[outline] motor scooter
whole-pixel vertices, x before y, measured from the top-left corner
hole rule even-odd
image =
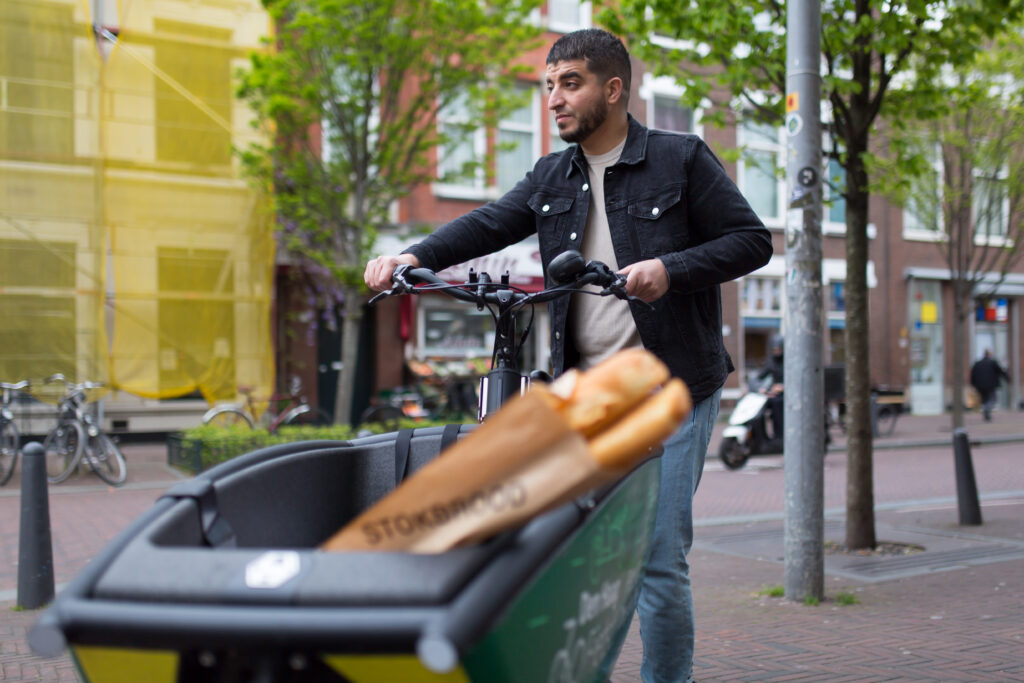
[[[770,416],[769,402],[770,396],[766,393],[771,385],[771,378],[767,377],[760,385],[752,382],[749,391],[741,396],[729,417],[728,424],[723,431],[719,449],[719,458],[728,469],[740,469],[751,456],[774,454],[781,454],[783,449],[783,434],[773,434]]]

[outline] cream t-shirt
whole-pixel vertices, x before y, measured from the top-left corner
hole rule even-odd
[[[611,296],[606,297],[577,293],[572,296],[569,311],[569,324],[580,358],[581,370],[590,367],[616,352],[626,348],[641,346],[641,340],[627,302]],[[581,244],[581,251],[585,259],[604,262],[614,271],[620,269],[615,256],[605,208],[603,181],[606,169],[617,162],[625,145],[625,138],[617,147],[604,154],[595,156],[586,155],[589,168],[590,204],[587,221]],[[597,292],[602,288],[590,285],[587,289]]]

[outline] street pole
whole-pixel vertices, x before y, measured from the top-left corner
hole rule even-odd
[[[823,357],[822,234],[822,148],[820,116],[820,44],[821,20],[819,0],[788,0],[786,100],[787,164],[786,168],[788,199],[786,223],[786,296],[784,358],[784,459],[785,491],[784,572],[786,597],[793,600],[824,597],[823,519],[824,400]]]

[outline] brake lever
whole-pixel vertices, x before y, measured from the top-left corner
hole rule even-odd
[[[408,264],[401,264],[394,269],[392,277],[393,286],[389,289],[378,293],[368,301],[367,305],[373,305],[378,301],[393,295],[407,293],[414,287],[409,284],[405,278],[405,274],[412,266]]]
[[[636,296],[630,295],[625,291],[627,278],[616,272],[614,281],[602,290],[601,295],[613,295],[620,299],[632,302],[644,304],[653,310],[654,308],[653,304],[645,301]]]

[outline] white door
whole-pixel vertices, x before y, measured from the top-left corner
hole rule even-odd
[[[908,314],[910,335],[910,400],[912,414],[936,415],[944,413],[943,351],[941,283],[937,281],[923,281],[915,279],[910,281]]]

